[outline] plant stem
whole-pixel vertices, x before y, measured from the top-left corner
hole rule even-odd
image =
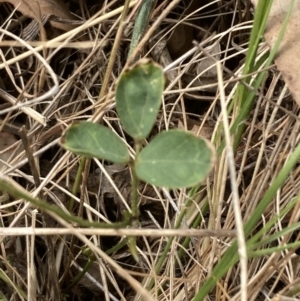
[[[44,201],[37,198],[32,197],[25,189],[8,177],[0,174],[0,191],[5,191],[14,197],[23,199],[29,202],[38,208],[49,213],[52,217],[57,218],[57,216],[69,222],[72,222],[84,227],[105,228],[113,228],[113,229],[125,227],[129,225],[129,216],[125,215],[124,221],[110,224],[97,222],[90,222],[86,220],[70,214],[65,211],[54,205],[51,205]]]
[[[139,220],[138,196],[138,189],[139,181],[136,174],[135,170],[134,161],[132,161],[128,164],[130,164],[132,174],[131,185],[131,226],[134,228],[139,228],[140,225]],[[136,247],[136,237],[128,237],[128,246],[134,258],[137,262],[139,261],[138,254]],[[136,155],[137,157],[141,149],[141,141],[137,140],[135,140],[134,144]]]
[[[81,272],[77,274],[70,285],[65,289],[65,293],[67,292],[73,287],[81,280],[92,265],[93,264],[95,260],[93,259],[89,259],[85,266],[84,267],[81,271]]]
[[[134,226],[138,227],[139,225],[138,219],[139,219],[138,197],[138,189],[139,181],[135,172],[135,170],[134,161],[130,163],[131,167],[132,174],[131,187],[131,205],[133,222],[137,224],[132,226]],[[137,157],[141,149],[141,141],[137,140],[135,142],[135,149],[136,157]]]
[[[85,164],[86,158],[82,156],[80,159],[80,162],[76,175],[72,190],[72,193],[75,197],[78,192],[79,187],[82,177],[82,173],[85,166]],[[68,204],[67,209],[68,207],[69,212],[72,213],[74,205],[74,198],[70,198]]]
[[[76,275],[72,282],[65,290],[67,292],[79,282],[95,261],[95,257],[94,256],[90,256],[87,263],[86,264],[80,273]],[[110,255],[121,249],[121,248],[125,246],[128,241],[128,238],[125,237],[116,245],[104,252],[108,255]]]
[[[126,245],[128,241],[128,238],[126,237],[124,237],[119,243],[106,251],[104,252],[108,255],[110,255],[116,252]]]

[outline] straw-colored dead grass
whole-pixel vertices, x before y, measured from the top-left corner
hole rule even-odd
[[[122,213],[130,201],[130,173],[128,169],[95,160],[84,171],[82,183],[75,194],[73,189],[80,158],[61,149],[57,143],[62,131],[72,122],[91,119],[100,121],[115,130],[131,148],[131,142],[123,131],[114,109],[114,95],[115,83],[125,65],[135,13],[130,13],[104,96],[98,100],[99,94],[119,23],[121,1],[109,1],[110,9],[105,1],[79,1],[70,1],[72,13],[85,22],[72,31],[61,33],[46,25],[45,32],[48,42],[37,40],[25,42],[39,49],[39,53],[46,61],[42,60],[23,46],[7,41],[14,39],[3,34],[1,50],[0,107],[2,129],[15,135],[20,139],[19,129],[24,125],[28,142],[33,155],[37,177],[27,162],[28,156],[21,149],[21,139],[15,145],[18,156],[13,155],[6,168],[2,167],[2,173],[11,177],[33,195],[62,208],[68,208],[70,199],[74,200],[73,212],[91,221],[122,221]],[[34,235],[24,232],[1,236],[0,279],[0,293],[8,300],[25,300],[21,290],[27,294],[29,300],[151,300],[191,300],[233,239],[230,235],[224,237],[214,236],[192,237],[190,245],[182,249],[183,237],[174,237],[167,259],[159,273],[154,270],[168,239],[165,235],[139,236],[137,242],[140,260],[138,264],[133,260],[126,245],[108,258],[104,253],[120,241],[121,235],[101,236],[77,232],[74,226],[36,210],[22,199],[9,198],[4,194],[0,196],[1,222],[4,228],[19,227],[47,228],[53,234]],[[204,71],[215,62],[197,47],[189,56],[188,51],[193,48],[192,40],[201,41],[201,47],[219,60],[237,76],[243,66],[252,16],[249,1],[196,1],[188,13],[183,14],[187,1],[158,1],[150,23],[151,36],[143,46],[140,57],[147,56],[160,62],[166,70],[167,83],[164,104],[152,135],[164,129],[180,127],[202,134],[213,141],[216,131],[222,119],[215,68]],[[235,163],[243,219],[245,222],[299,141],[299,111],[274,66],[260,91],[235,157]],[[199,215],[204,216],[198,228],[206,230],[235,229],[235,224],[228,173],[226,152],[218,157],[213,172],[197,193],[182,225],[181,234]],[[248,300],[288,300],[283,297],[299,283],[298,255],[292,250],[248,259]],[[168,191],[141,185],[141,224],[144,229],[168,229],[173,227],[174,220],[187,200],[188,190]],[[253,234],[279,212],[299,191],[299,168],[296,168],[284,185],[278,192],[272,204],[261,218]],[[218,284],[206,300],[240,300],[240,267],[236,264]],[[16,26],[13,20],[20,19],[20,14],[6,4],[1,4],[1,22],[7,21],[2,28],[19,37],[28,20]],[[69,286],[89,260],[82,252],[87,244],[96,253],[85,276],[74,287]],[[299,220],[297,205],[292,213],[281,220],[269,232],[274,232]],[[224,72],[225,92],[228,99],[233,96],[237,83],[234,75]],[[298,233],[278,239],[278,245],[298,240]],[[55,79],[59,84],[59,89],[38,102],[32,101],[44,95],[54,87]],[[15,105],[8,104],[3,91],[14,97]],[[209,199],[209,211],[200,212],[205,199]],[[69,229],[68,235],[57,234],[58,228]],[[32,100],[31,105],[17,109],[17,105]],[[145,291],[154,278],[154,285],[145,298]],[[166,11],[170,4],[178,2],[172,11]],[[266,46],[261,44],[261,53],[266,52]],[[169,65],[182,56],[181,60],[174,65]],[[52,79],[47,68],[53,70]],[[178,250],[185,254],[179,258]]]

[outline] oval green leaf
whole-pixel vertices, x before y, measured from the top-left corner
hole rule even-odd
[[[138,178],[146,182],[157,186],[171,188],[180,188],[193,186],[201,182],[208,174],[214,161],[214,151],[212,145],[206,140],[199,138],[188,132],[177,130],[172,130],[163,132],[156,136],[147,147],[144,148],[136,158],[135,169]]]
[[[129,153],[127,148],[123,141],[114,133],[108,128],[101,125],[90,122],[84,122],[71,125],[64,134],[61,140],[61,145],[62,147],[79,155],[82,155],[88,157],[95,157],[101,159],[107,160],[116,163],[129,163]]]
[[[163,71],[160,66],[149,60],[143,60],[132,68],[123,72],[117,85],[116,92],[116,108],[122,125],[124,129],[129,135],[135,139],[142,139],[148,136],[156,120],[161,103],[162,95],[164,87],[164,80]]]

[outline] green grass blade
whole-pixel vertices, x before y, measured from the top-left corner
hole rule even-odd
[[[137,46],[141,38],[145,31],[148,24],[154,1],[155,0],[145,0],[141,2],[141,6],[136,19],[135,22],[131,40],[129,54],[128,52],[128,57],[129,59],[131,55]]]
[[[300,157],[300,143],[290,157],[286,164],[282,169],[272,184],[269,188],[244,227],[245,236],[248,236],[256,225],[264,211],[272,201],[278,189],[283,185],[289,174],[297,163]],[[235,240],[229,248],[219,262],[215,267],[212,272],[193,300],[194,301],[202,301],[206,296],[213,288],[217,282],[228,270],[231,267],[238,261],[237,250],[237,243]]]

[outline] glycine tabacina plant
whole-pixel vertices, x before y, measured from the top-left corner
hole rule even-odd
[[[90,122],[84,122],[71,125],[62,137],[61,144],[64,148],[80,155],[93,158],[94,157],[116,163],[129,164],[131,168],[133,177],[132,182],[133,187],[131,204],[132,212],[130,213],[132,226],[137,226],[139,212],[137,204],[137,194],[133,192],[138,188],[138,179],[156,186],[175,189],[194,186],[203,180],[210,170],[214,159],[214,150],[210,143],[204,139],[197,137],[189,132],[175,129],[161,132],[153,138],[147,146],[143,147],[144,142],[150,133],[156,121],[163,97],[164,77],[162,68],[150,60],[144,59],[122,73],[117,84],[115,97],[116,103],[116,108],[122,127],[134,139],[135,155],[135,160],[130,159],[129,150],[119,136],[103,125]]]

